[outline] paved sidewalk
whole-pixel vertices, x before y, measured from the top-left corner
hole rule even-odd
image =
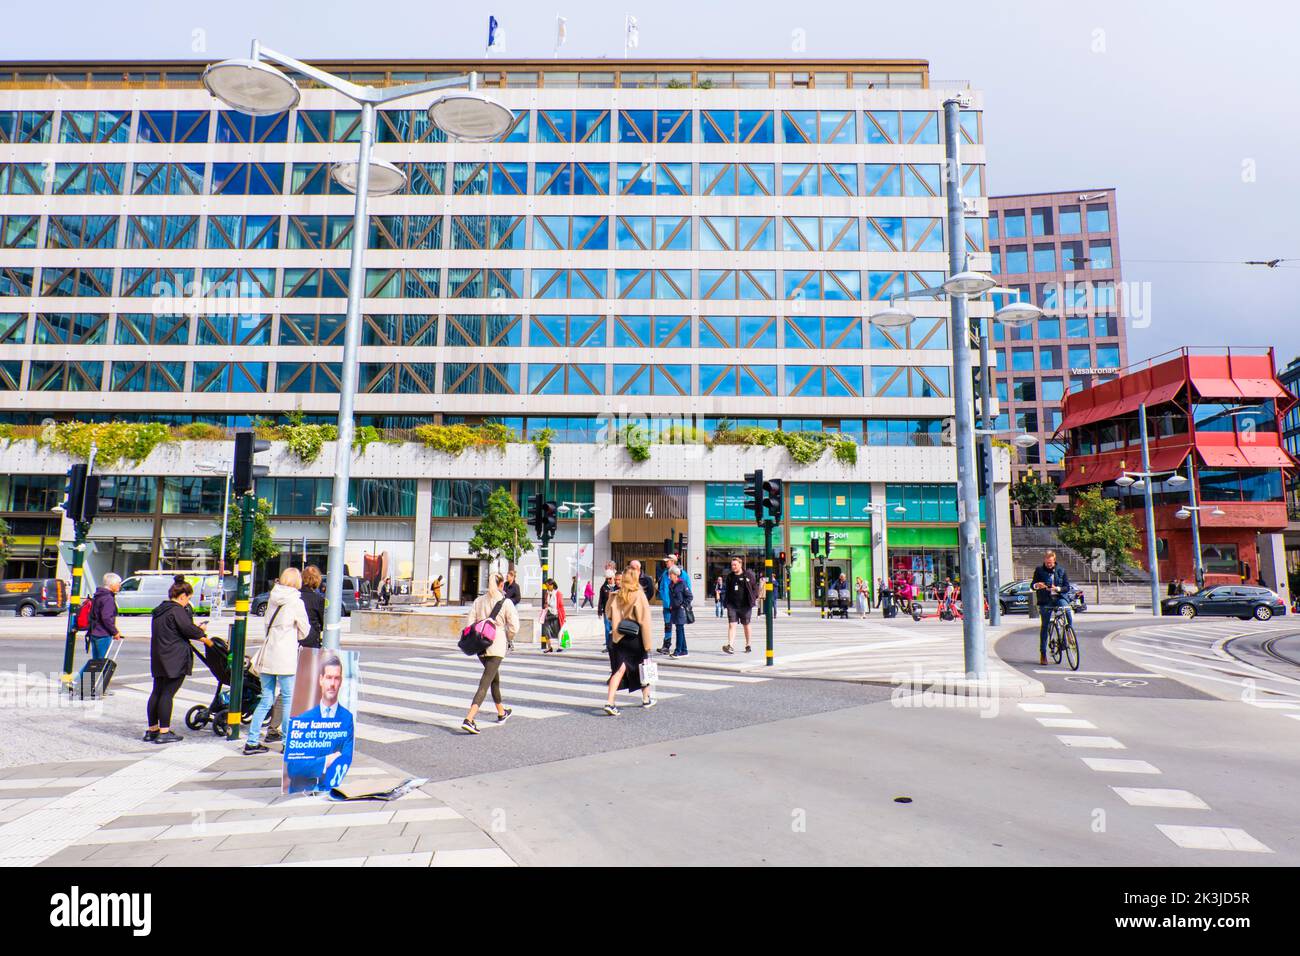
[[[198,866],[299,865],[370,866],[508,866],[514,863],[489,834],[435,797],[427,786],[392,801],[334,801],[323,795],[280,795],[280,753],[246,757],[239,754],[239,745],[206,732],[186,732],[184,742],[162,746],[143,743],[141,705],[134,695],[115,693],[99,703],[68,702],[43,676],[0,674],[0,722],[6,728],[0,746],[0,866]],[[359,753],[344,785],[352,793],[388,790],[413,776]],[[36,751],[45,755],[40,763],[28,759]]]

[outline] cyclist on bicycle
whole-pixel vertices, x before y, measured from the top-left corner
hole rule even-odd
[[[1040,631],[1040,665],[1047,665],[1047,640],[1052,613],[1058,608],[1064,608],[1068,619],[1072,625],[1072,616],[1068,595],[1073,589],[1065,569],[1057,566],[1055,551],[1047,551],[1044,555],[1043,564],[1034,571],[1031,588],[1037,592],[1037,605],[1041,620]]]

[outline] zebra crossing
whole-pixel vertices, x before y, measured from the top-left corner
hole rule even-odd
[[[1296,631],[1298,626],[1292,621],[1256,622],[1198,621],[1189,623],[1154,625],[1122,632],[1111,638],[1110,649],[1127,660],[1162,675],[1182,680],[1218,698],[1242,701],[1265,707],[1300,708],[1300,681],[1261,668],[1233,657],[1223,647],[1234,638]]]
[[[397,743],[428,735],[438,729],[459,729],[483,670],[478,660],[456,653],[409,656],[394,660],[367,660],[363,655],[357,707],[363,718],[357,722],[357,738],[376,743]],[[568,715],[600,713],[610,672],[608,662],[558,657],[541,660],[518,654],[508,657],[501,671],[501,691],[515,719],[541,720]],[[767,677],[699,671],[662,665],[654,696],[663,701],[769,681]],[[175,698],[176,720],[194,704],[209,705],[217,685],[209,674],[195,672]],[[121,693],[146,697],[151,689],[150,680],[131,680],[114,686]],[[484,731],[498,726],[490,717],[478,725]],[[364,716],[385,718],[384,722],[365,721]],[[492,710],[490,695],[484,705],[486,714]]]

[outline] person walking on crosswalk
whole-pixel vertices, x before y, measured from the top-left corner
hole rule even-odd
[[[615,695],[619,689],[630,691],[641,690],[643,707],[653,707],[657,702],[653,696],[651,684],[641,682],[641,669],[654,645],[649,602],[641,585],[639,571],[629,568],[620,579],[618,589],[608,600],[607,609],[612,627],[611,676],[608,683],[605,713],[617,717],[621,712],[615,704]]]
[[[504,577],[499,573],[489,575],[487,591],[476,599],[465,621],[466,628],[491,618],[496,628],[492,644],[478,656],[484,670],[466,717],[461,726],[467,734],[480,734],[475,718],[489,690],[495,706],[498,723],[505,723],[513,711],[503,705],[500,684],[500,669],[509,650],[513,649],[513,639],[518,630],[519,618],[514,604],[503,592]]]

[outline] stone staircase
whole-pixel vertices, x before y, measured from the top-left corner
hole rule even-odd
[[[1054,549],[1059,564],[1064,567],[1073,583],[1082,589],[1089,603],[1109,605],[1134,605],[1140,608],[1151,608],[1150,574],[1141,567],[1130,567],[1117,574],[1107,573],[1099,577],[1091,568],[1090,562],[1060,541],[1054,527],[1012,527],[1012,552],[1014,575],[1010,580],[1029,579],[1041,563],[1043,552]]]

